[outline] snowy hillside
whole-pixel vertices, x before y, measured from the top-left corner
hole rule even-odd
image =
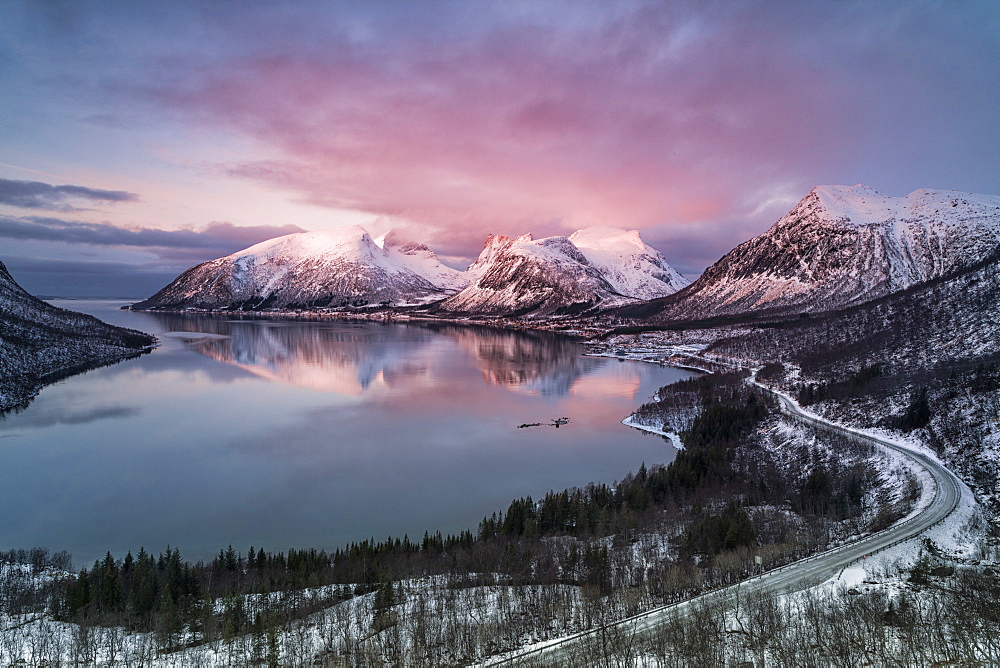
[[[907,429],[936,451],[985,495],[996,497],[1000,478],[1000,347],[1000,251],[984,261],[937,280],[896,293],[864,305],[810,319],[796,319],[782,328],[752,329],[723,340],[709,348],[709,354],[777,361],[792,368],[782,387],[830,418],[868,428],[900,429],[900,421],[921,389],[926,392],[928,411],[925,424],[913,424]]]
[[[447,291],[458,291],[465,287],[471,282],[467,274],[443,265],[432,250],[424,244],[407,239],[395,231],[391,231],[385,235],[375,240],[376,244],[382,247],[390,258],[419,276],[429,281],[436,286]]]
[[[0,411],[28,401],[41,387],[68,375],[136,355],[154,343],[153,337],[137,331],[111,326],[91,316],[54,307],[30,295],[17,284],[4,265],[0,262]]]
[[[473,283],[438,307],[441,311],[491,315],[545,315],[583,312],[596,307],[605,307],[672,294],[688,283],[659,253],[644,243],[637,232],[610,228],[589,228],[573,233],[569,238],[559,236],[536,240],[529,234],[514,238],[500,235],[490,235],[477,259],[466,271]]]
[[[462,273],[440,264],[431,250],[421,244],[408,242],[392,234],[386,236],[381,247],[359,225],[335,230],[292,234],[263,242],[239,252],[191,268],[150,298],[133,306],[137,309],[252,309],[362,306],[383,303],[395,305],[418,303],[439,299],[460,289],[464,284]]]
[[[567,237],[551,237],[534,241],[530,234],[515,238],[491,234],[479,258],[467,271],[476,279],[471,285],[439,305],[438,309],[447,312],[492,315],[541,315],[582,312],[595,307],[625,303],[629,299],[619,293]]]
[[[671,267],[660,253],[643,242],[638,231],[598,227],[591,227],[574,232],[568,238],[588,260],[620,294],[646,300],[665,296],[676,292],[691,283]]]
[[[659,253],[642,242],[637,231],[597,228],[577,231],[571,239],[557,236],[534,241],[530,234],[515,238],[491,234],[477,260],[463,273],[442,264],[429,246],[403,238],[396,231],[374,240],[359,226],[336,230],[300,233],[269,240],[234,254],[192,267],[155,295],[131,307],[135,309],[238,309],[243,310],[337,308],[383,305],[399,306],[430,303],[455,295],[435,310],[488,315],[575,313],[599,306],[611,306],[671,294],[688,283]]]
[[[695,318],[752,311],[815,312],[868,301],[948,273],[981,260],[1000,247],[1000,197],[947,191],[918,190],[905,197],[887,197],[862,184],[851,186],[817,186],[767,232],[736,247],[710,268],[688,289],[646,309],[642,315],[658,314],[661,319]]]

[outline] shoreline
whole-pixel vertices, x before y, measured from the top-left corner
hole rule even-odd
[[[678,433],[665,431],[641,423],[635,420],[635,415],[634,413],[620,421],[623,425],[643,431],[668,438],[677,450],[683,450],[684,446]]]
[[[533,330],[553,333],[584,341],[588,341],[610,333],[614,327],[596,327],[582,328],[579,320],[537,320],[509,319],[503,316],[437,315],[396,310],[391,308],[362,311],[318,311],[314,310],[262,311],[220,310],[191,308],[169,309],[133,309],[127,304],[122,306],[121,310],[150,313],[182,314],[212,316],[223,316],[249,320],[258,319],[283,319],[301,321],[349,321],[434,323],[485,327],[517,331]],[[417,309],[421,306],[410,306],[403,309]]]

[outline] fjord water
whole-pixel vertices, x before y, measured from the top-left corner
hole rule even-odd
[[[0,549],[37,546],[71,551],[78,566],[104,554],[177,546],[188,559],[207,558],[230,544],[239,549],[335,548],[353,540],[473,529],[484,515],[506,508],[511,499],[595,481],[612,482],[640,465],[670,462],[675,452],[666,440],[620,425],[622,419],[663,385],[691,374],[682,370],[643,363],[584,357],[581,345],[557,335],[434,324],[270,320],[221,316],[138,313],[117,310],[123,302],[70,300],[55,304],[158,335],[161,345],[148,355],[64,380],[44,390],[24,411],[0,419]],[[547,423],[562,416],[570,419],[563,427],[516,428],[522,423]]]

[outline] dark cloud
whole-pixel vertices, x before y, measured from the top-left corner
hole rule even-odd
[[[187,268],[208,260],[227,255],[271,238],[304,231],[295,225],[242,227],[225,222],[214,222],[196,230],[162,230],[147,228],[125,228],[112,225],[72,221],[49,217],[17,217],[0,215],[0,237],[18,241],[48,242],[52,244],[49,257],[9,256],[3,259],[20,284],[32,294],[62,296],[143,298],[155,293]],[[146,262],[83,261],[65,258],[65,246],[55,244],[82,244],[113,249],[138,249],[154,256]]]
[[[79,208],[69,203],[74,200],[83,200],[106,203],[134,202],[140,200],[137,194],[124,191],[98,189],[75,185],[60,185],[56,186],[42,182],[14,180],[0,178],[0,203],[23,208],[63,211],[71,211]]]
[[[63,242],[105,246],[123,246],[171,249],[211,249],[230,253],[271,238],[304,231],[300,227],[291,224],[282,226],[239,226],[226,222],[213,222],[200,229],[164,230],[149,228],[127,228],[114,225],[73,221],[50,217],[17,217],[0,215],[0,236],[13,239]]]

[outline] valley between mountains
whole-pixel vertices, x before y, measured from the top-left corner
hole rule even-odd
[[[683,446],[671,464],[639,467],[626,477],[518,499],[461,535],[365,541],[338,551],[222,552],[212,563],[186,563],[176,551],[127,562],[112,555],[74,577],[47,555],[5,553],[0,659],[112,661],[131,655],[142,665],[388,665],[466,665],[510,660],[521,665],[928,665],[935,662],[1000,663],[1000,223],[1000,197],[936,189],[892,198],[862,185],[816,187],[766,232],[735,247],[692,282],[632,230],[590,228],[551,238],[489,236],[478,258],[463,272],[443,264],[429,247],[395,233],[374,239],[361,227],[286,235],[191,268],[131,310],[246,315],[277,320],[358,318],[394,323],[450,323],[560,332],[582,341],[591,355],[700,369],[706,374],[665,386],[626,419],[628,424],[676,437]],[[150,337],[52,307],[26,294],[4,269],[0,273],[1,409],[23,404],[48,381],[76,370],[138,356],[155,343]]]

